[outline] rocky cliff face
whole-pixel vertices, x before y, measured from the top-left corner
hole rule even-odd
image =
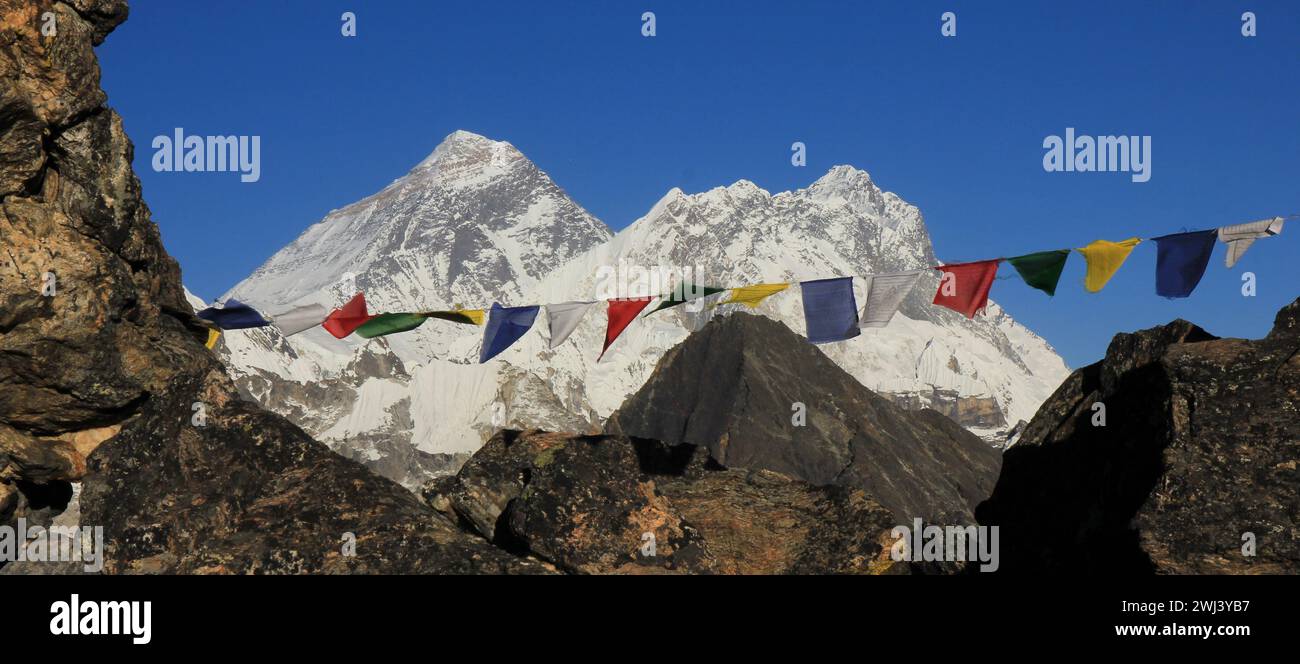
[[[108,572],[485,572],[544,571],[544,566],[503,552],[466,533],[400,487],[331,452],[284,419],[243,402],[215,356],[202,347],[205,332],[186,301],[177,265],[164,251],[131,167],[132,148],[117,114],[106,106],[93,47],[127,16],[121,0],[0,0],[0,267],[0,520],[47,519],[65,506],[79,481],[82,524],[105,526]],[[57,35],[42,35],[45,12],[54,12]],[[357,543],[355,557],[340,554],[348,533]]]
[[[1114,338],[1103,361],[1074,372],[1039,411],[1004,458],[1002,472],[992,496],[976,510],[981,524],[1001,526],[1003,572],[1109,573],[1295,573],[1300,570],[1300,304],[1299,300],[1280,311],[1270,334],[1262,340],[1218,339],[1186,320]],[[1104,407],[1104,427],[1098,417]]]
[[[779,322],[760,316],[738,313],[718,318],[666,353],[648,381],[609,418],[608,431],[707,447],[716,460],[726,467],[771,470],[815,484],[833,484],[861,489],[894,513],[896,523],[909,524],[917,517],[941,525],[973,524],[973,509],[991,490],[998,473],[1000,454],[974,435],[934,410],[908,411],[869,390],[811,344]]]

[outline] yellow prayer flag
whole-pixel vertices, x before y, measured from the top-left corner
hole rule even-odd
[[[215,347],[216,343],[220,336],[220,331],[209,327],[207,340],[205,343],[205,348],[211,349]]]
[[[1134,248],[1142,241],[1138,238],[1130,238],[1119,242],[1113,242],[1105,240],[1097,240],[1082,248],[1077,249],[1086,259],[1087,267],[1085,281],[1085,287],[1090,292],[1099,292],[1119,269]]]
[[[731,289],[728,299],[713,306],[725,304],[743,304],[750,308],[757,308],[764,299],[789,287],[790,283],[773,283],[740,287]]]
[[[485,318],[485,309],[461,309],[456,312],[462,314],[472,320],[475,325],[483,325]]]
[[[485,318],[485,310],[481,309],[459,309],[448,311],[434,311],[424,312],[420,314],[426,317],[446,320],[463,324],[482,325]]]

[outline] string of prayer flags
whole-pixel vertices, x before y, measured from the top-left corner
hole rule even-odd
[[[1225,264],[1229,268],[1233,267],[1250,246],[1258,239],[1280,234],[1282,230],[1284,221],[1282,217],[1276,217],[1272,219],[1220,227],[1217,231],[1219,240],[1227,244],[1228,248]]]
[[[515,344],[534,324],[542,305],[506,307],[493,303],[490,318],[484,309],[463,309],[370,315],[364,294],[358,291],[347,303],[331,311],[319,304],[306,304],[269,317],[233,298],[195,314],[209,323],[205,347],[214,348],[225,330],[275,326],[287,337],[320,325],[339,340],[355,333],[367,339],[417,329],[430,317],[461,324],[485,326],[479,362],[486,362]],[[1070,254],[1077,250],[1086,259],[1085,289],[1096,294],[1108,284],[1142,239],[1135,237],[1117,242],[1099,239],[1081,248],[1043,251],[1012,257],[933,267],[943,274],[932,302],[972,318],[987,307],[989,294],[1001,261],[1010,262],[1026,285],[1054,297]],[[800,281],[808,341],[818,344],[846,340],[861,335],[860,329],[887,327],[927,270],[865,275],[863,309],[857,309],[852,276]],[[654,296],[594,301],[575,301],[546,305],[551,350],[566,342],[596,304],[607,304],[607,329],[598,362],[635,318],[725,292],[727,297],[713,301],[708,309],[733,303],[756,309],[769,297],[790,288],[791,283],[764,283],[725,289],[681,280],[672,292]],[[1157,237],[1156,294],[1172,298],[1188,297],[1203,278],[1217,240],[1227,245],[1226,266],[1233,267],[1256,240],[1282,233],[1283,216],[1213,229],[1173,234]],[[658,298],[658,306],[646,312],[650,303]]]
[[[356,328],[355,333],[364,338],[368,339],[395,333],[410,331],[419,327],[429,318],[425,315],[416,313],[388,313],[373,316]]]
[[[739,287],[731,289],[729,299],[717,304],[742,304],[752,309],[757,308],[765,298],[782,291],[789,287],[790,283],[773,283],[771,284],[761,284]]]
[[[1119,269],[1131,252],[1142,241],[1136,237],[1118,242],[1113,242],[1105,240],[1097,240],[1082,248],[1076,249],[1085,257],[1087,265],[1085,280],[1085,288],[1090,292],[1099,292]]]
[[[860,334],[858,314],[853,291],[852,276],[801,282],[803,306],[806,321],[807,337],[811,343],[819,344],[850,339]]]
[[[1157,245],[1156,291],[1159,296],[1171,298],[1181,298],[1188,297],[1198,284],[1206,269],[1218,236],[1218,230],[1208,230],[1168,235],[1154,238]]]
[[[232,298],[226,301],[222,307],[209,307],[197,313],[197,317],[210,321],[219,328],[225,330],[254,328],[266,326],[270,324],[261,314],[251,307]]]
[[[968,318],[972,318],[986,307],[989,293],[1001,259],[938,266],[934,268],[943,272],[933,303],[961,313]]]
[[[689,301],[723,292],[728,289],[711,287],[700,287],[689,283],[680,284],[672,293],[661,296],[659,305],[645,315],[647,316],[661,310],[677,306]]]
[[[460,309],[458,310],[425,312],[421,314],[428,318],[435,318],[463,324],[474,325],[483,325],[485,318],[485,311],[482,309]]]
[[[272,315],[272,322],[284,336],[291,336],[320,325],[328,316],[330,312],[322,305],[313,303],[297,307],[281,314]]]
[[[1016,270],[1027,285],[1053,296],[1070,253],[1070,250],[1053,250],[1033,253],[1006,259]]]
[[[885,327],[889,322],[922,275],[924,270],[911,271],[889,274],[871,275],[865,276],[865,302],[859,325],[860,328],[870,328]]]
[[[565,303],[546,305],[550,335],[549,348],[554,349],[560,345],[572,334],[583,318],[597,302],[593,301],[576,301]]]
[[[605,340],[601,353],[597,359],[598,363],[610,346],[620,335],[630,323],[650,302],[654,298],[648,297],[608,300],[607,319],[607,328]]]
[[[335,337],[341,339],[346,337],[371,318],[368,312],[363,292],[358,292],[351,300],[342,307],[333,310],[321,325]]]
[[[511,307],[504,307],[494,302],[490,311],[480,351],[480,363],[486,362],[510,347],[531,328],[540,309],[539,305]]]

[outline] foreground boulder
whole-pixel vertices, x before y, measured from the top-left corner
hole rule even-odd
[[[981,524],[1001,526],[1003,572],[1105,573],[1300,573],[1300,310],[1299,299],[1279,312],[1270,335],[1261,340],[1219,339],[1185,320],[1114,338],[1103,361],[1076,371],[1041,408],[1016,445],[1005,453],[1002,472],[993,494],[976,512]]]
[[[419,502],[410,492],[329,451],[289,422],[242,401],[216,358],[202,346],[207,332],[184,299],[178,265],[165,253],[131,167],[133,149],[117,113],[106,107],[93,47],[127,16],[121,0],[0,0],[0,321],[0,524],[23,518],[48,523],[73,496],[72,483],[81,482],[81,525],[104,526],[107,572],[547,572],[547,566],[500,551]],[[57,35],[41,35],[45,12],[54,12]]]
[[[832,484],[861,489],[892,512],[899,523],[910,525],[916,517],[940,525],[973,524],[973,508],[991,492],[999,469],[1000,453],[946,417],[932,410],[908,411],[871,391],[781,322],[749,314],[737,313],[717,318],[664,355],[649,380],[608,419],[608,432],[704,446],[725,467],[771,470],[815,484]],[[801,407],[807,415],[801,425],[796,418]]]
[[[888,558],[893,516],[858,489],[834,486],[815,486],[766,470],[723,469],[700,447],[616,436],[589,436],[505,430],[490,439],[455,476],[434,481],[423,490],[428,502],[503,549],[539,558],[568,573],[727,573],[736,574],[819,573],[856,574],[908,573],[908,566]]]

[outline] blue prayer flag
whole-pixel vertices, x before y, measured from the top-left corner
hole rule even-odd
[[[526,333],[534,322],[539,310],[540,306],[503,307],[498,303],[493,303],[485,329],[480,355],[480,363],[484,363],[508,348]]]
[[[806,319],[807,337],[811,343],[817,344],[844,340],[859,336],[860,332],[858,314],[853,290],[852,277],[842,277],[801,282],[803,307]]]
[[[1217,237],[1217,228],[1205,231],[1200,231],[1163,236],[1154,239],[1158,248],[1156,290],[1158,295],[1171,298],[1180,298],[1189,296],[1202,278],[1212,253]]]
[[[200,318],[211,321],[219,328],[224,330],[254,328],[266,326],[270,324],[261,314],[251,307],[232,298],[227,300],[222,308],[210,307],[195,314]]]

